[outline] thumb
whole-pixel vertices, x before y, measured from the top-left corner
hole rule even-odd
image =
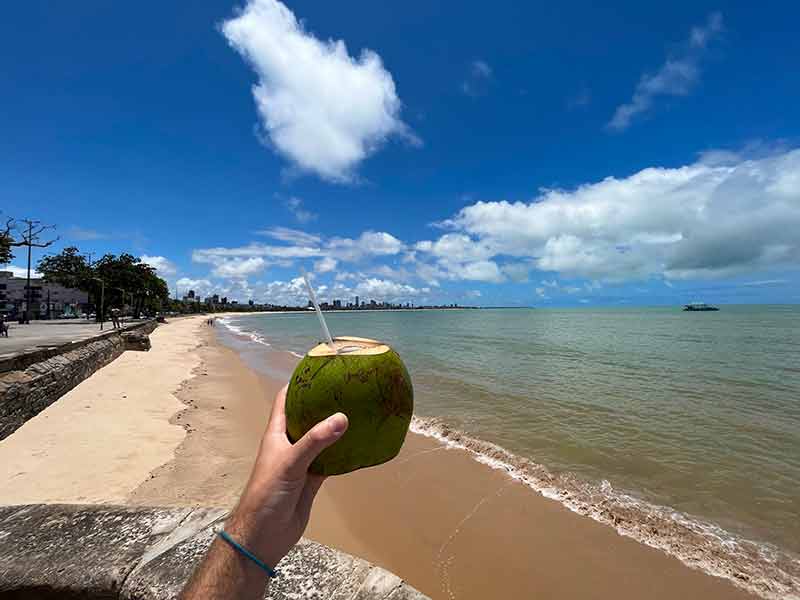
[[[342,437],[348,426],[348,418],[342,413],[336,413],[315,426],[293,445],[292,450],[295,456],[294,465],[297,469],[305,473],[315,458],[325,449]]]

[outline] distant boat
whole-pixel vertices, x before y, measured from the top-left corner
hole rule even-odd
[[[684,311],[718,311],[720,308],[713,306],[700,302],[694,302],[686,305],[683,308]]]

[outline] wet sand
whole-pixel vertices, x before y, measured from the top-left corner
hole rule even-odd
[[[617,534],[613,529],[575,514],[557,502],[545,498],[499,471],[478,463],[465,451],[448,448],[436,441],[411,432],[399,457],[382,466],[327,480],[316,501],[306,536],[370,560],[402,576],[412,585],[435,599],[560,597],[565,598],[753,598],[731,582],[692,569],[664,553]],[[188,436],[176,450],[174,460],[159,468],[127,497],[129,502],[139,504],[232,506],[245,482],[274,394],[284,382],[266,378],[249,369],[235,352],[217,343],[211,330],[202,331],[206,344],[198,350],[202,362],[176,395],[187,405],[171,422],[185,426]],[[274,360],[289,363],[297,360],[285,354],[272,353]]]

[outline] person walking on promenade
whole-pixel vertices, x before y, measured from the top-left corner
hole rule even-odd
[[[116,329],[121,327],[119,319],[120,312],[118,308],[112,308],[110,312],[113,328]]]

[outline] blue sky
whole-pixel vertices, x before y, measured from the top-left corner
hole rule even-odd
[[[61,246],[75,244],[88,253],[131,251],[155,265],[173,288],[293,304],[305,300],[297,277],[301,266],[312,272],[323,297],[538,306],[800,301],[800,44],[798,3],[620,3],[612,10],[590,3],[468,2],[252,2],[22,3],[6,6],[0,30],[0,184],[2,213],[57,223]]]

